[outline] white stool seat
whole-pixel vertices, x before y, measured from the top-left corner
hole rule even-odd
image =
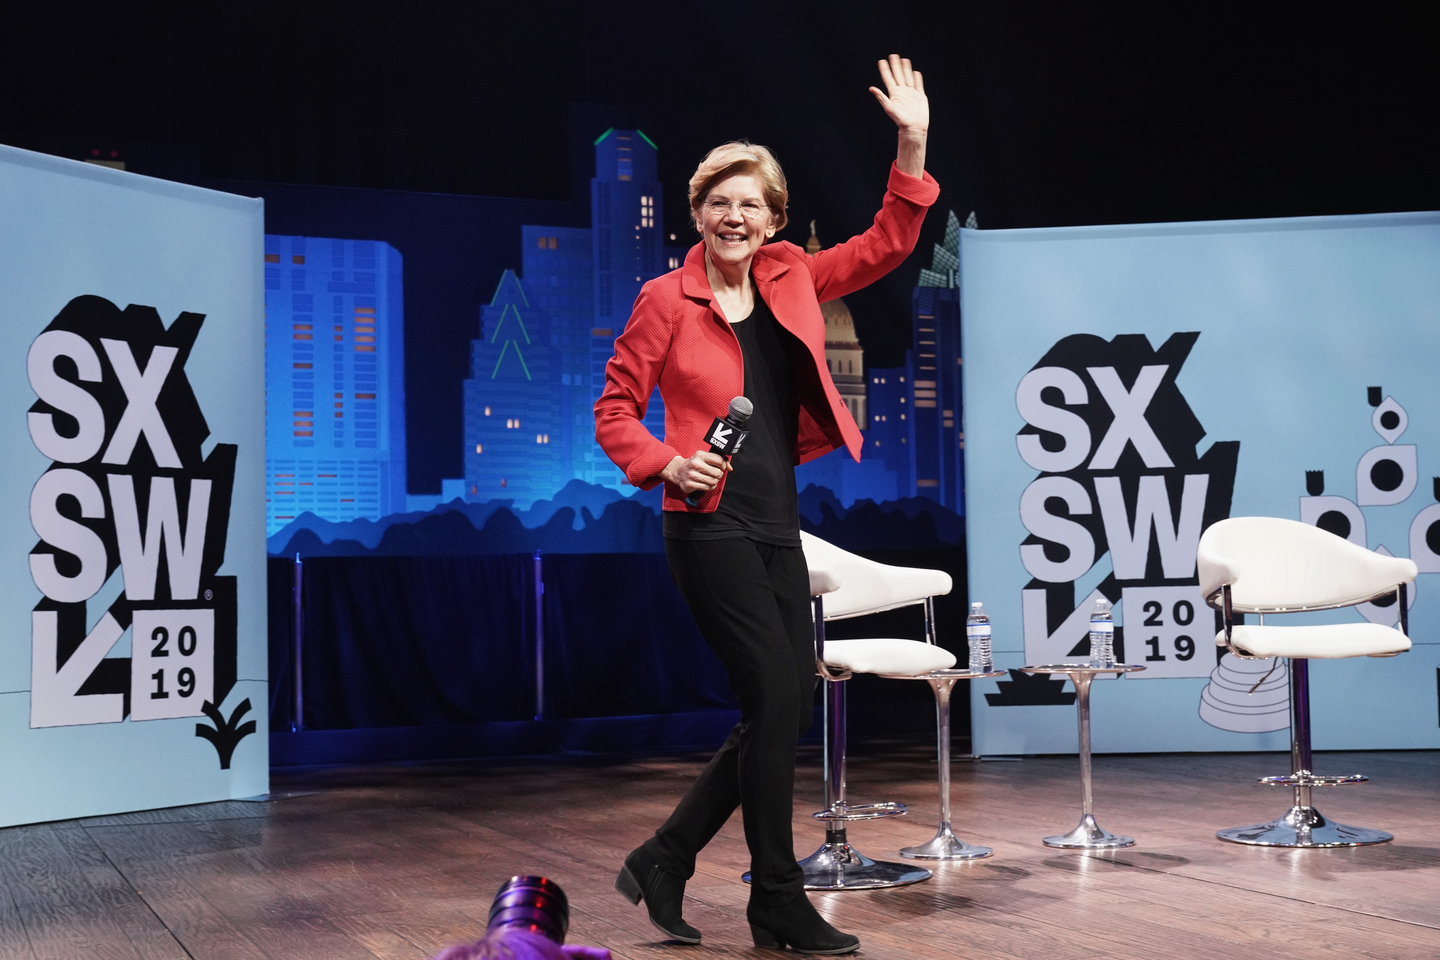
[[[1411,638],[1390,627],[1372,623],[1345,623],[1337,624],[1290,626],[1249,625],[1239,624],[1232,627],[1231,644],[1250,656],[1325,659],[1394,655],[1411,649]],[[1214,640],[1219,647],[1228,645],[1223,629]]]
[[[831,667],[837,667],[851,673],[867,673],[907,677],[953,667],[957,661],[954,654],[942,648],[925,642],[902,639],[874,638],[870,639],[827,640],[824,645],[824,662]]]

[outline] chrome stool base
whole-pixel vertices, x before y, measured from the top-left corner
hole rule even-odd
[[[1284,815],[1267,823],[1219,830],[1215,836],[1224,841],[1249,845],[1296,848],[1319,848],[1348,847],[1381,843],[1393,840],[1393,835],[1387,832],[1328,821],[1312,804],[1312,788],[1364,783],[1369,778],[1359,775],[1325,776],[1313,773],[1308,684],[1308,659],[1292,658],[1288,660],[1290,680],[1291,755],[1293,774],[1259,778],[1260,784],[1286,786],[1293,788],[1293,804]],[[1404,593],[1401,586],[1402,616]]]
[[[804,890],[859,890],[888,888],[916,883],[930,878],[932,874],[930,870],[899,863],[872,860],[857,851],[844,840],[843,836],[838,840],[827,839],[813,854],[799,862],[805,877]],[[753,878],[747,870],[742,876],[742,882],[751,883]]]
[[[839,840],[828,839],[814,853],[800,862],[805,875],[805,890],[846,890],[886,888],[910,884],[929,879],[932,875],[931,871],[913,865],[873,860],[863,855],[845,841],[842,834]]]
[[[1312,806],[1293,806],[1284,816],[1267,823],[1221,830],[1215,835],[1222,840],[1242,844],[1277,847],[1308,848],[1346,847],[1381,843],[1393,840],[1393,835],[1387,832],[1329,821]]]
[[[1113,834],[1099,827],[1092,813],[1084,813],[1077,827],[1065,834],[1043,838],[1042,842],[1047,846],[1061,848],[1109,849],[1134,846],[1135,838]]]
[[[925,843],[900,849],[900,855],[907,859],[949,860],[962,861],[983,859],[993,855],[992,848],[969,844],[955,837],[948,823],[943,823],[935,837]]]

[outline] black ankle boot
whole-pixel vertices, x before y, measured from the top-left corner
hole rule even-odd
[[[853,953],[859,946],[859,938],[840,932],[821,917],[805,895],[801,894],[785,906],[762,906],[752,900],[747,906],[747,916],[756,948],[781,949],[788,945],[797,952],[815,955],[833,955]]]
[[[698,944],[703,934],[683,920],[682,909],[685,880],[666,872],[645,853],[642,847],[635,850],[627,857],[615,883],[615,888],[633,904],[644,900],[651,923],[669,939],[687,944]]]

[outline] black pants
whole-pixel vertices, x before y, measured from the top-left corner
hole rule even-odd
[[[670,570],[708,642],[724,665],[739,702],[741,719],[668,819],[645,845],[646,851],[664,870],[687,879],[693,875],[696,855],[740,806],[751,858],[752,900],[763,905],[782,906],[803,892],[803,874],[796,862],[792,834],[794,770],[797,740],[812,724],[816,676],[807,569],[802,548],[776,546],[739,538],[708,541],[666,540]]]

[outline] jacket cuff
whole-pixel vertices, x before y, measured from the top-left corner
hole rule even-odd
[[[923,207],[930,207],[937,201],[940,191],[939,185],[927,171],[923,171],[921,177],[914,177],[900,170],[897,162],[893,161],[886,189],[894,194]]]
[[[643,490],[649,490],[662,482],[660,473],[676,456],[683,456],[670,447],[663,444],[655,454],[642,456],[631,463],[626,471],[627,480],[633,485]]]

